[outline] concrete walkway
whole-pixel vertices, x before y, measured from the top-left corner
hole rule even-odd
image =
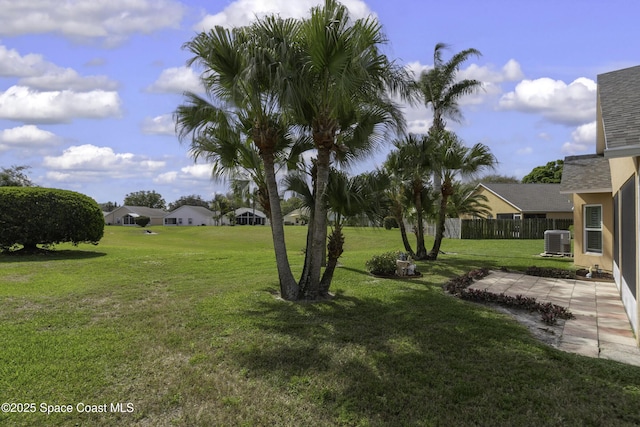
[[[595,281],[558,279],[530,276],[519,273],[492,271],[490,275],[474,283],[471,288],[486,289],[492,293],[533,297],[540,303],[548,302],[568,308],[576,318],[567,320],[561,329],[557,347],[561,350],[592,357],[609,359],[640,367],[640,350],[621,301],[615,283]]]

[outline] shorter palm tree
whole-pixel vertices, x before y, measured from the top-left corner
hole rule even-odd
[[[416,244],[415,259],[423,259],[427,257],[424,234],[424,214],[430,207],[429,189],[431,185],[433,142],[425,136],[411,135],[394,143],[396,149],[390,153],[385,162],[384,169],[393,177],[392,182],[400,187],[395,190],[395,199],[402,197],[400,191],[409,192],[411,202],[415,210],[415,222]],[[401,190],[402,186],[406,189]]]
[[[496,159],[487,146],[478,143],[471,147],[465,146],[455,133],[446,131],[437,132],[437,136],[431,133],[430,137],[435,141],[433,152],[433,171],[440,177],[442,184],[440,190],[440,205],[436,227],[436,233],[433,246],[428,255],[428,259],[435,260],[438,256],[444,235],[449,198],[455,193],[454,178],[458,176],[463,177],[471,177],[486,168],[492,169],[496,163]]]

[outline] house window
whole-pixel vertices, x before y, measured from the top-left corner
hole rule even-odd
[[[178,225],[182,225],[183,224],[183,220],[182,218],[178,218]]]
[[[602,254],[602,205],[586,205],[584,208],[584,252],[591,253]]]
[[[164,219],[165,225],[176,225],[176,218],[166,218]]]
[[[188,218],[188,225],[193,225],[193,220],[192,218]]]

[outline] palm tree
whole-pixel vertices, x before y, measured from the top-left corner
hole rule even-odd
[[[471,147],[466,147],[458,137],[452,132],[444,130],[438,135],[432,136],[435,142],[433,152],[433,171],[440,179],[442,183],[440,190],[440,205],[436,227],[436,233],[433,246],[428,255],[428,259],[435,260],[439,253],[444,234],[449,199],[454,193],[454,180],[455,176],[466,177],[471,177],[486,168],[492,169],[496,163],[496,159],[487,146],[478,143]]]
[[[297,21],[271,18],[261,20],[249,27],[228,29],[218,26],[208,32],[198,34],[183,46],[194,55],[187,64],[199,64],[204,70],[201,78],[211,101],[192,93],[185,93],[186,103],[177,108],[175,115],[177,132],[181,140],[190,136],[192,153],[205,153],[209,160],[214,162],[214,171],[236,167],[239,162],[234,153],[248,140],[255,146],[263,165],[265,183],[270,206],[271,226],[280,285],[281,296],[285,299],[297,299],[298,287],[289,265],[284,237],[284,231],[276,178],[275,165],[288,142],[288,126],[280,109],[279,94],[285,81],[282,72],[286,67],[272,66],[281,63],[280,52],[291,44],[290,39],[295,32]]]
[[[374,173],[364,173],[350,178],[346,173],[333,169],[330,173],[327,196],[327,204],[333,219],[333,229],[328,239],[327,250],[327,265],[320,282],[320,293],[322,297],[327,295],[339,257],[343,254],[344,236],[342,232],[345,220],[353,218],[363,217],[372,222],[379,216],[382,211],[381,195],[387,183],[385,175]]]
[[[488,202],[488,198],[482,194],[474,193],[475,185],[466,183],[456,182],[453,185],[453,194],[450,196],[447,211],[447,217],[454,218],[464,215],[468,215],[476,217],[485,217],[491,213],[490,207],[485,203]]]
[[[291,110],[299,123],[311,133],[317,154],[315,160],[314,193],[320,201],[326,198],[332,155],[343,154],[353,158],[370,152],[373,147],[385,141],[380,128],[397,131],[402,129],[403,119],[400,109],[390,98],[389,92],[401,92],[408,97],[412,88],[405,72],[387,59],[379,49],[386,41],[382,34],[380,24],[372,17],[351,22],[346,7],[333,0],[326,0],[323,7],[316,7],[311,10],[311,17],[302,22],[294,62],[296,66],[291,75],[292,86],[282,99],[284,107]],[[327,203],[315,203],[312,219],[312,236],[308,274],[301,278],[300,284],[306,298],[315,299],[320,293],[320,273],[327,233],[326,218]]]
[[[382,197],[388,208],[390,213],[395,219],[398,225],[401,235],[401,237],[405,251],[413,258],[415,258],[415,254],[408,240],[405,223],[405,211],[411,199],[410,189],[407,188],[402,180],[395,171],[393,166],[386,162],[381,173],[387,176],[387,185],[383,192]]]
[[[388,172],[396,177],[409,192],[412,204],[415,209],[416,227],[415,225],[416,245],[415,258],[421,260],[427,257],[424,234],[424,212],[430,208],[432,198],[429,196],[430,178],[433,171],[432,159],[433,153],[432,141],[425,136],[410,134],[407,138],[394,141],[395,150],[389,154],[385,163],[385,168]],[[407,245],[403,236],[406,250]]]
[[[433,68],[427,71],[422,72],[418,81],[418,86],[426,106],[433,110],[433,121],[429,131],[434,136],[441,135],[446,126],[445,117],[460,123],[462,116],[458,102],[464,96],[474,93],[482,87],[482,82],[474,79],[457,80],[457,73],[462,63],[466,61],[472,56],[478,57],[482,54],[477,50],[472,48],[466,49],[453,55],[446,63],[442,57],[443,51],[449,47],[443,43],[439,43],[435,46],[433,58]],[[439,178],[434,175],[434,187],[438,190],[440,185]]]
[[[372,222],[381,214],[383,206],[382,199],[382,193],[389,182],[384,174],[376,173],[366,173],[350,177],[344,172],[331,168],[330,172],[325,201],[327,205],[327,210],[332,218],[332,231],[328,237],[327,252],[327,263],[320,282],[320,297],[328,296],[329,289],[339,257],[343,254],[344,246],[344,236],[342,232],[346,220],[354,218],[365,218]],[[300,198],[305,208],[313,213],[316,202],[313,190],[309,184],[309,172],[296,171],[289,174],[284,180],[287,190],[295,192]],[[308,239],[312,238],[310,233]]]

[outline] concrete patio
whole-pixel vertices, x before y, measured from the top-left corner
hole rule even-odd
[[[559,279],[531,276],[519,273],[492,271],[490,275],[474,283],[470,288],[479,289],[486,289],[492,293],[533,297],[540,302],[548,302],[568,308],[576,318],[567,321],[559,330],[560,335],[557,347],[561,350],[591,357],[609,359],[640,367],[640,351],[614,282]],[[540,320],[541,326],[545,325]]]

